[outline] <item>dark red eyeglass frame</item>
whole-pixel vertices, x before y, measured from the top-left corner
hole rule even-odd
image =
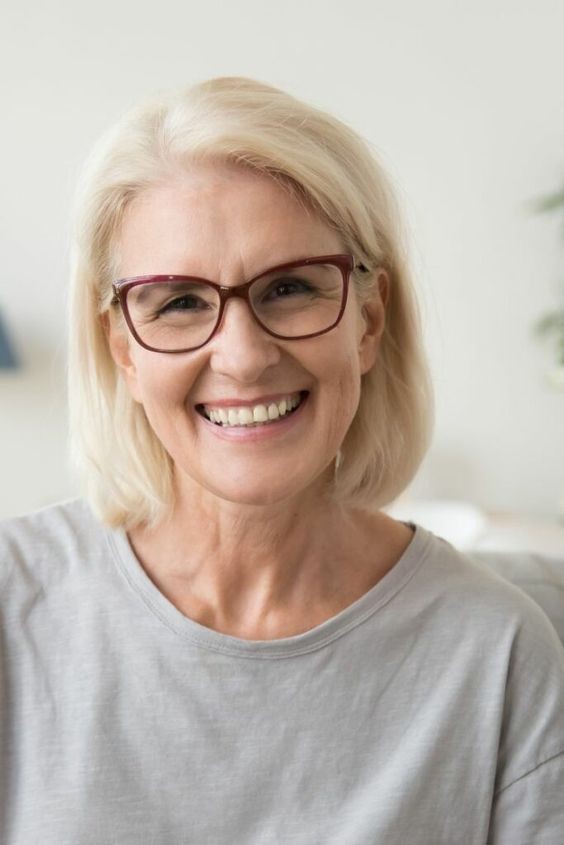
[[[306,258],[277,265],[263,271],[248,282],[235,286],[224,286],[203,278],[181,275],[148,275],[125,278],[115,281],[112,286],[114,293],[113,304],[119,304],[130,331],[138,344],[150,351],[174,354],[197,350],[207,344],[217,332],[221,324],[226,302],[230,297],[238,297],[245,300],[254,319],[262,329],[272,336],[284,340],[297,340],[319,336],[335,328],[341,319],[347,303],[350,274],[355,268],[366,272],[364,265],[355,263],[354,257],[349,254],[338,254]],[[252,307],[249,290],[255,281],[272,272],[289,269],[300,266],[307,266],[317,264],[332,264],[341,270],[343,282],[343,291],[340,309],[335,322],[327,328],[312,334],[289,337],[277,334],[262,324]],[[164,350],[149,346],[139,336],[132,321],[127,304],[127,293],[131,288],[143,284],[176,281],[187,280],[207,285],[213,288],[219,293],[220,303],[216,325],[206,341],[198,346],[180,349]]]

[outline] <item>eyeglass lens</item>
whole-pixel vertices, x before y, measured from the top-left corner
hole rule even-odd
[[[343,293],[343,280],[340,268],[329,264],[309,265],[268,273],[255,280],[249,289],[251,306],[260,323],[274,333],[289,338],[321,332],[334,324],[339,316]],[[171,282],[148,282],[130,288],[127,295],[127,305],[130,317],[141,340],[150,347],[163,351],[182,349],[200,346],[208,340],[216,327],[220,305],[220,293],[212,287],[200,282],[185,279]]]

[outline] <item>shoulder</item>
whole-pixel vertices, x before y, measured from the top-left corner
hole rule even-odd
[[[541,607],[527,594],[493,570],[484,559],[460,552],[443,539],[425,530],[424,559],[410,586],[426,595],[425,607],[430,613],[421,615],[431,627],[436,623],[437,629],[433,642],[438,649],[444,639],[450,674],[455,674],[459,663],[471,669],[473,687],[481,689],[483,708],[500,710],[499,763],[497,788],[501,789],[564,751],[564,650],[555,629]],[[503,696],[495,695],[503,689]]]
[[[479,606],[487,613],[529,614],[531,610],[535,613],[539,609],[537,604],[498,570],[489,565],[486,559],[481,556],[461,551],[443,538],[417,525],[417,534],[421,534],[424,541],[424,564],[421,568],[421,577],[428,579],[435,588],[440,586],[444,594],[455,605],[472,603],[474,607]]]
[[[526,551],[506,552],[477,551],[469,553],[471,558],[485,564],[488,570],[495,572],[527,594],[543,609],[559,635],[560,640],[564,643],[564,554],[559,557],[544,555]]]
[[[0,542],[16,544],[39,542],[43,543],[51,538],[67,537],[92,526],[97,521],[85,500],[78,498],[67,500],[14,518],[0,520]]]
[[[490,634],[499,626],[506,628],[510,625],[514,630],[525,627],[539,633],[549,631],[549,638],[554,639],[555,633],[540,605],[529,595],[509,580],[505,572],[491,565],[488,559],[483,556],[460,551],[442,538],[418,526],[416,531],[423,536],[424,559],[417,574],[419,587],[425,583],[430,596],[441,595],[446,608],[460,615],[461,620],[470,614],[477,624],[483,622]],[[507,555],[507,568],[511,569],[511,558]]]
[[[84,500],[76,499],[56,504],[25,515],[0,521],[0,587],[5,585],[17,569],[29,573],[33,570],[38,574],[46,564],[51,569],[54,561],[61,563],[77,557],[93,536],[101,532],[102,527]]]
[[[533,637],[554,641],[556,635],[544,608],[545,602],[539,602],[536,594],[531,599],[532,591],[514,577],[517,563],[522,575],[523,562],[515,561],[511,555],[498,555],[492,564],[491,556],[462,552],[445,539],[420,525],[410,522],[402,522],[382,514],[368,526],[372,532],[371,541],[365,544],[374,550],[383,536],[389,565],[386,582],[403,604],[402,612],[415,619],[425,619],[429,631],[441,632],[455,624],[460,638],[471,635],[478,640],[482,637],[492,640],[498,632],[505,637],[515,636],[518,631],[527,629]],[[534,579],[538,582],[539,570],[538,562],[532,561],[537,564],[529,570]],[[564,594],[564,560],[559,577],[560,588]],[[557,578],[553,567],[550,574],[552,586]]]

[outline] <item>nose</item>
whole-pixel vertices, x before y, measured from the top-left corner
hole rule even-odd
[[[215,335],[209,343],[211,356],[210,365],[215,372],[224,374],[241,383],[257,383],[266,369],[277,364],[281,358],[280,341],[270,335],[256,322],[248,304],[242,298],[231,298],[225,305],[221,323]]]

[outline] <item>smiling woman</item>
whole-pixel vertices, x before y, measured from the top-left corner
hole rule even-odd
[[[109,524],[129,526],[140,520],[158,521],[173,500],[172,459],[156,437],[143,407],[132,403],[110,360],[98,317],[118,294],[121,312],[138,344],[169,352],[205,344],[221,319],[227,287],[233,284],[235,296],[244,296],[243,282],[253,279],[248,309],[266,332],[292,339],[332,329],[342,317],[350,277],[354,296],[368,314],[381,289],[387,294],[386,331],[382,319],[378,368],[368,368],[352,425],[340,447],[339,472],[333,474],[334,499],[374,510],[394,499],[413,477],[428,446],[431,433],[431,390],[412,287],[402,246],[398,214],[388,181],[362,141],[342,123],[266,85],[240,79],[215,81],[144,104],[125,117],[100,144],[87,167],[77,202],[77,245],[71,326],[78,327],[71,335],[71,415],[75,452],[84,466],[90,501]],[[262,288],[276,282],[267,275],[273,265],[339,252],[343,279],[334,265],[323,271],[334,298],[292,312],[292,320],[264,302]],[[169,318],[154,319],[139,307],[162,294],[163,275],[204,277],[210,284],[198,287],[209,307],[189,335]],[[131,448],[123,450],[115,437],[115,413],[130,439]],[[85,331],[101,355],[87,355],[83,342]],[[289,344],[290,350],[313,345],[301,339]],[[93,416],[88,410],[103,397],[99,415]],[[139,452],[153,455],[153,461],[135,459]],[[313,232],[322,248],[314,250]],[[123,404],[129,409],[124,422]]]
[[[381,512],[411,481],[430,442],[432,413],[431,388],[396,206],[385,176],[362,140],[340,121],[270,86],[242,78],[222,78],[151,100],[129,113],[101,142],[87,165],[77,200],[72,280],[69,386],[73,454],[82,473],[85,496],[6,523],[0,529],[2,599],[0,683],[3,735],[0,764],[0,840],[7,845],[79,843],[322,843],[330,845],[555,842],[564,823],[564,657],[556,633],[532,601],[419,525],[397,521]]]

